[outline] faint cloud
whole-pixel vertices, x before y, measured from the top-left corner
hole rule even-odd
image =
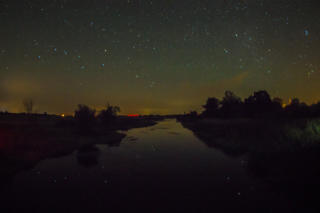
[[[231,78],[223,80],[219,83],[222,85],[225,85],[225,87],[229,86],[230,88],[230,89],[241,86],[247,78],[249,74],[249,71],[245,71],[245,72],[240,73],[236,75]]]
[[[14,98],[21,97],[26,97],[33,96],[37,94],[41,91],[39,87],[36,83],[26,79],[7,79],[7,80],[3,82],[4,91],[6,92],[7,96]]]
[[[193,90],[197,92],[192,95],[199,99],[198,100],[202,98],[205,98],[213,96],[218,97],[222,97],[225,91],[228,90],[235,91],[237,94],[239,90],[240,91],[241,91],[246,88],[246,80],[247,80],[250,73],[249,71],[245,71],[235,75],[229,78],[222,79],[211,83],[202,84],[198,85],[196,89]]]

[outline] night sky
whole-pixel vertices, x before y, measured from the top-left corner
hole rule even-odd
[[[108,102],[112,105],[120,105],[122,114],[132,113],[151,114],[181,113],[200,109],[208,97],[215,96],[221,98],[226,90],[231,90],[237,95],[243,98],[257,90],[266,89],[273,97],[280,96],[286,101],[291,97],[297,97],[309,104],[320,99],[320,62],[319,58],[320,42],[320,15],[316,0],[162,0],[155,1],[129,0],[5,0],[0,0],[0,110],[19,112],[23,111],[22,101],[27,98],[33,98],[37,112],[60,113],[72,113],[79,103],[86,104],[99,110]]]

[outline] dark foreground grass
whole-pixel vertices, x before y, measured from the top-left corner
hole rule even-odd
[[[195,135],[209,147],[217,148],[229,155],[244,159],[247,170],[255,178],[268,182],[271,186],[276,188],[279,192],[291,197],[307,211],[309,207],[313,213],[315,209],[320,210],[317,198],[320,187],[319,181],[320,175],[320,119],[303,119],[287,120],[265,119],[232,119],[228,120],[210,119],[179,119],[183,126],[193,131]]]
[[[288,152],[293,152],[312,147],[318,147],[320,144],[320,119],[304,119],[288,120],[266,119],[180,119],[183,126],[193,131],[195,135],[204,141],[208,146],[219,148],[229,154],[240,155],[250,152]]]
[[[126,135],[117,131],[120,130],[128,130],[132,128],[146,127],[157,124],[157,119],[120,117],[112,122],[108,125],[102,125],[98,123],[84,128],[77,126],[72,117],[68,118],[62,118],[58,116],[21,115],[7,115],[0,118],[0,183],[6,183],[3,179],[10,179],[18,172],[24,169],[29,169],[33,167],[40,161],[44,159],[58,157],[70,154],[77,150],[83,150],[87,147],[92,147],[96,144],[105,144],[109,146],[119,146],[122,140]]]

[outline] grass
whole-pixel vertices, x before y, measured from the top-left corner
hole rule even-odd
[[[253,177],[261,179],[267,182],[280,191],[284,192],[298,202],[308,200],[311,206],[318,206],[315,194],[320,190],[319,180],[320,176],[320,119],[297,119],[287,120],[265,119],[231,119],[227,120],[215,119],[179,119],[183,126],[193,131],[193,133],[209,147],[217,148],[230,155],[244,158],[247,162],[246,167],[248,171]]]
[[[320,138],[320,120],[318,119],[281,120],[271,119],[198,119],[194,120],[180,120],[183,126],[193,131],[195,135],[204,141],[207,145],[221,149],[226,152],[240,155],[249,152],[270,152],[293,151],[301,149],[303,147],[310,147],[319,146]]]
[[[204,142],[207,146],[219,149],[232,156],[243,156],[247,158],[250,171],[258,175],[264,173],[266,179],[273,180],[280,179],[294,179],[298,181],[297,177],[303,176],[311,173],[316,174],[315,170],[320,172],[320,166],[315,162],[320,162],[320,119],[314,119],[277,120],[273,119],[232,119],[228,120],[210,119],[199,119],[197,120],[181,120],[183,126],[193,131],[196,136]],[[319,177],[319,173],[316,177]]]
[[[48,158],[53,158],[69,154],[86,146],[97,144],[106,144],[110,146],[119,146],[121,140],[125,137],[125,133],[119,133],[118,130],[127,130],[134,128],[145,127],[157,124],[157,119],[139,118],[134,118],[120,117],[113,122],[109,126],[104,126],[97,123],[88,129],[79,129],[72,117],[66,118],[62,118],[58,116],[14,114],[7,114],[5,115],[0,115],[0,157],[3,164],[0,173],[2,173],[6,170],[15,171],[24,168],[31,168],[41,160]],[[18,168],[13,170],[12,166]]]

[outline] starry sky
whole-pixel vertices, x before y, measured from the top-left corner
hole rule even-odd
[[[160,114],[182,113],[192,110],[200,110],[208,97],[222,97],[225,90],[231,90],[243,99],[256,90],[265,89],[274,97],[279,96],[286,101],[291,97],[297,97],[309,104],[320,99],[320,62],[319,58],[320,42],[320,17],[316,0],[124,0],[0,0],[0,109],[15,112],[23,111],[22,101],[27,98],[34,99],[36,112],[61,113],[72,113],[79,103],[85,104],[100,110],[108,103],[121,106],[121,113]]]

